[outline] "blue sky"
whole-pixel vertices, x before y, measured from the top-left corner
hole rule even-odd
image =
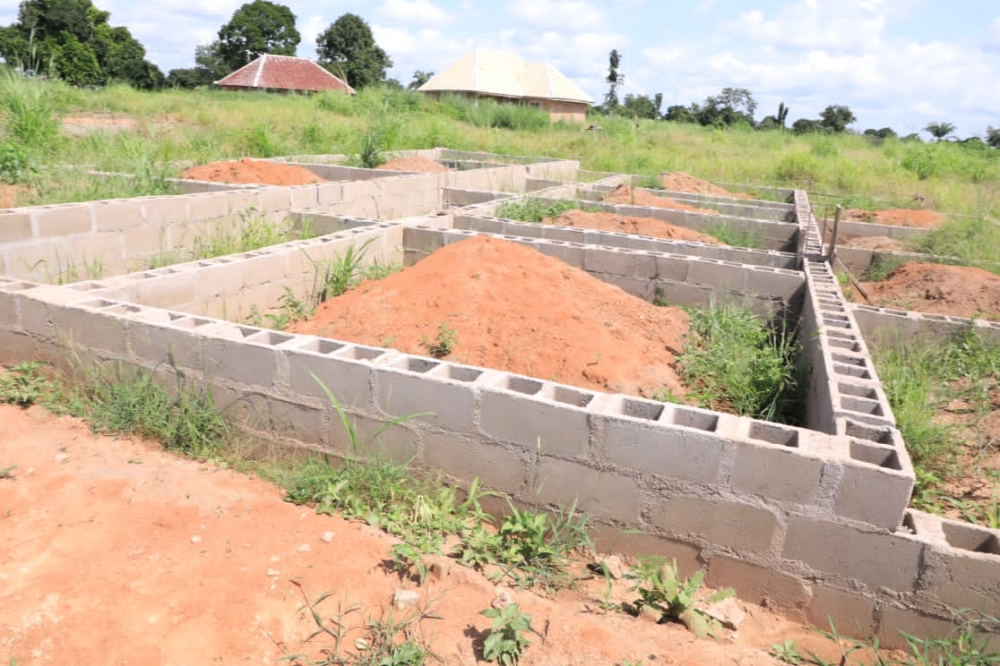
[[[956,123],[958,136],[982,135],[987,125],[1000,126],[1000,4],[993,0],[754,0],[494,0],[288,0],[303,38],[298,55],[315,57],[315,36],[346,11],[356,13],[370,23],[377,41],[395,63],[389,74],[407,84],[415,70],[440,72],[466,52],[477,47],[512,49],[527,60],[549,61],[599,101],[604,93],[609,51],[615,47],[622,55],[621,71],[626,76],[620,95],[664,93],[664,106],[703,100],[726,86],[750,88],[759,104],[757,118],[774,113],[780,101],[790,107],[790,120],[816,117],[828,104],[847,104],[858,118],[853,130],[889,126],[901,133],[918,132],[932,120]],[[110,11],[112,25],[124,25],[146,46],[150,59],[164,70],[192,66],[195,45],[210,42],[243,0],[159,0],[151,4],[124,0],[96,0],[98,7]],[[16,21],[17,1],[0,0],[0,25]]]

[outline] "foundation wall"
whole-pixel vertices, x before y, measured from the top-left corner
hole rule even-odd
[[[717,211],[722,215],[734,217],[743,217],[775,222],[794,222],[794,209],[792,205],[783,203],[749,201],[745,199],[721,197],[638,188],[638,190],[657,196],[669,198],[684,204]],[[601,202],[615,187],[597,186],[580,191],[579,199],[592,202]]]
[[[464,483],[476,475],[488,487],[507,492],[519,500],[566,505],[574,500],[596,520],[598,539],[629,550],[675,555],[686,572],[706,566],[710,585],[733,585],[747,601],[763,601],[824,626],[827,614],[849,613],[865,631],[880,632],[891,644],[898,628],[946,620],[953,608],[972,606],[995,612],[1000,606],[1000,533],[908,511],[900,527],[913,475],[903,458],[882,459],[885,447],[855,439],[624,396],[597,393],[535,379],[330,340],[288,334],[104,299],[77,290],[5,280],[0,287],[0,362],[38,358],[57,361],[72,350],[88,359],[120,360],[147,368],[162,367],[168,359],[191,379],[209,383],[226,415],[266,436],[344,455],[350,444],[324,394],[309,373],[315,373],[347,408],[363,435],[414,412],[434,412],[388,429],[379,444],[387,454],[439,470]],[[642,537],[621,533],[623,526],[642,529]]]

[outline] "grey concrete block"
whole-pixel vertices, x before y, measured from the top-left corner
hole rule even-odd
[[[201,337],[195,332],[198,321],[207,322],[193,317],[174,319],[171,314],[165,322],[159,323],[138,320],[129,322],[129,343],[133,357],[143,364],[161,364],[173,365],[183,369],[200,371],[204,366],[201,351]]]
[[[875,615],[876,603],[874,599],[866,596],[857,591],[848,591],[817,584],[812,587],[813,598],[808,610],[806,620],[819,629],[828,631],[834,628],[843,635],[871,636],[875,629]]]
[[[393,368],[377,367],[375,371],[376,391],[379,408],[387,414],[395,418],[403,418],[419,414],[418,420],[433,426],[464,433],[474,433],[474,410],[475,392],[471,383],[452,381],[425,375],[413,374]],[[401,361],[409,363],[422,361],[413,357],[406,357]],[[422,360],[433,368],[437,362]]]
[[[145,197],[140,199],[146,225],[156,227],[187,222],[187,204],[185,198],[180,196],[159,196],[157,197]]]
[[[779,530],[779,519],[772,511],[748,504],[719,498],[706,498],[682,496],[656,497],[649,513],[649,523],[671,534],[709,544],[725,546],[741,551],[754,552],[768,552],[773,550]]]
[[[819,483],[824,462],[819,458],[804,455],[793,449],[755,445],[747,442],[737,444],[736,461],[730,482],[731,487],[738,492],[753,494],[776,500],[804,504],[810,503],[814,499]]]
[[[249,344],[242,339],[225,339],[217,336],[213,330],[211,337],[206,337],[203,343],[205,373],[211,376],[247,384],[265,390],[270,390],[274,385],[277,374],[277,360],[280,353],[273,348]],[[249,329],[234,326],[239,337],[244,337],[238,332]]]
[[[894,533],[867,531],[848,525],[811,517],[794,515],[789,518],[782,556],[787,559],[798,560],[818,571],[830,574],[837,574],[858,580],[873,588],[885,587],[898,592],[911,592],[915,586],[924,545],[918,540]]]
[[[699,483],[713,483],[717,479],[723,455],[725,440],[721,437],[683,428],[667,426],[641,427],[635,423],[609,418],[605,424],[604,454],[609,463],[645,473]]]
[[[798,578],[780,573],[766,566],[759,566],[750,562],[739,560],[723,555],[714,555],[710,561],[706,581],[707,585],[716,589],[728,587],[734,588],[739,598],[750,603],[781,611],[794,618],[801,618],[812,599],[812,589],[806,582]]]
[[[16,211],[0,212],[0,243],[6,243],[28,239],[32,238],[33,234],[31,215],[27,210],[21,211]]]
[[[92,232],[94,224],[90,204],[64,204],[36,209],[34,217],[40,236],[61,236]]]
[[[544,457],[537,465],[534,473],[538,483],[538,488],[528,490],[530,496],[523,498],[529,501],[537,499],[540,503],[568,507],[576,500],[578,509],[596,519],[610,519],[636,525],[639,519],[642,502],[641,492],[634,479],[618,474],[599,470],[574,462]]]
[[[480,428],[487,436],[534,450],[539,445],[544,453],[585,457],[589,449],[590,434],[588,413],[585,409],[512,392],[492,389],[483,389],[481,395]]]
[[[354,410],[364,409],[372,405],[371,382],[372,366],[366,362],[330,355],[346,348],[346,344],[323,339],[314,338],[305,342],[302,348],[289,347],[282,350],[288,361],[291,388],[295,393],[327,403],[329,399],[325,387],[343,407]]]
[[[493,443],[485,443],[475,438],[453,432],[429,432],[424,435],[422,462],[431,468],[467,482],[478,478],[483,485],[493,490],[514,495],[521,495],[526,491],[528,479],[527,454],[523,451]]]
[[[905,450],[900,451],[892,447],[877,446],[851,439],[849,445],[852,457],[858,461],[845,464],[843,476],[837,493],[834,510],[839,515],[893,530],[900,525],[914,486],[914,474],[906,459]]]

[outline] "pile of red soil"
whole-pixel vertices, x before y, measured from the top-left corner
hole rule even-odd
[[[838,245],[842,245],[865,249],[899,252],[905,251],[906,247],[897,239],[883,236],[870,236],[868,237],[841,237],[838,241]]]
[[[966,317],[981,316],[991,319],[1000,319],[1000,277],[982,269],[971,267],[950,266],[930,263],[912,262],[898,267],[882,281],[863,284],[875,305],[910,310],[927,313]]]
[[[669,191],[700,194],[719,197],[753,198],[745,193],[733,193],[709,182],[692,176],[684,172],[678,171],[676,172],[662,172],[658,178],[662,186]]]
[[[649,396],[665,387],[678,396],[685,394],[673,367],[675,355],[681,351],[689,324],[688,315],[678,308],[654,306],[561,261],[517,244],[488,237],[474,237],[439,249],[415,265],[379,281],[363,283],[358,288],[322,304],[312,319],[296,324],[289,330],[376,346],[389,346],[407,353],[427,355],[426,341],[434,341],[442,324],[455,332],[455,344],[447,360],[514,372],[594,390]]]
[[[543,223],[564,226],[641,235],[674,240],[693,241],[717,245],[726,245],[713,237],[687,228],[674,225],[665,221],[647,217],[634,217],[602,212],[586,212],[579,210],[569,210],[553,218],[546,218]]]
[[[843,212],[842,219],[893,226],[906,226],[926,228],[935,228],[941,225],[946,219],[945,215],[929,210],[897,209],[889,209],[877,211],[868,211],[856,209],[848,209]]]
[[[232,184],[260,184],[282,186],[302,185],[325,182],[306,168],[295,165],[244,158],[237,161],[216,162],[187,169],[180,176],[185,179],[218,182]]]
[[[630,185],[622,184],[602,199],[605,203],[622,204],[680,210],[712,214],[718,214],[717,210],[704,209],[681,203],[667,197],[658,196],[644,190],[633,189]]]
[[[382,170],[417,172],[441,172],[448,171],[448,168],[442,164],[433,160],[423,157],[415,156],[417,157],[407,157],[395,159],[375,168]]]

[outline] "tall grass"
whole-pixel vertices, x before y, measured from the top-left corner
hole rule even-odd
[[[0,70],[0,107],[5,113],[5,126],[7,138],[30,150],[43,151],[51,147],[58,136],[59,126],[54,90],[54,84],[39,80],[24,77],[9,69]]]

